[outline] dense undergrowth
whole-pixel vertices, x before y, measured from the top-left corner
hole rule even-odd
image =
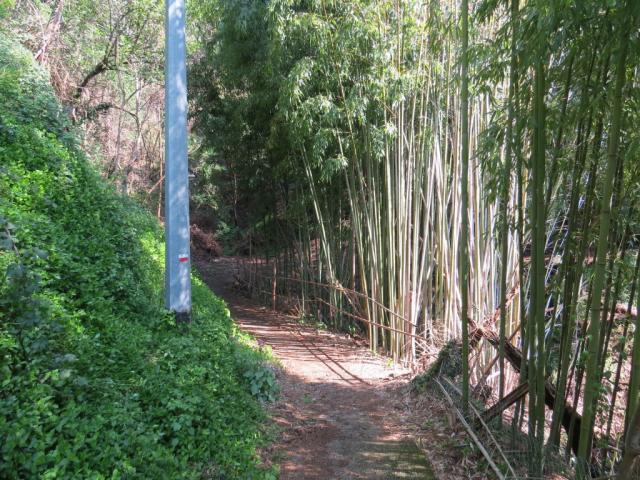
[[[226,307],[195,277],[193,323],[188,327],[178,327],[162,306],[162,230],[154,219],[130,201],[116,194],[90,166],[77,145],[74,132],[51,90],[46,73],[34,64],[31,56],[0,34],[0,478],[273,478],[273,472],[262,467],[255,451],[264,441],[260,399],[271,395],[272,382],[263,364],[265,354],[251,349],[235,330]]]

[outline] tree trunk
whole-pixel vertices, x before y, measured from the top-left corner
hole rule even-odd
[[[50,19],[45,30],[40,48],[35,54],[35,58],[39,63],[44,63],[48,47],[53,43],[59,31],[62,20],[62,14],[64,7],[64,0],[57,0]]]
[[[619,44],[620,48],[616,70],[616,79],[614,89],[612,93],[612,103],[611,126],[608,138],[607,164],[601,200],[600,215],[600,223],[590,309],[590,321],[587,334],[589,340],[587,346],[588,352],[585,384],[583,421],[581,429],[578,459],[585,465],[590,456],[591,446],[590,440],[591,434],[590,429],[595,415],[600,383],[598,362],[601,324],[600,317],[602,306],[601,296],[604,284],[606,263],[611,217],[612,190],[618,163],[618,151],[622,118],[622,93],[625,82],[626,72],[626,61],[632,15],[627,15],[625,22],[621,27]]]
[[[640,456],[640,409],[636,407],[635,412],[627,430],[625,445],[625,450],[622,462],[618,470],[618,478],[621,480],[625,480],[630,479],[633,472],[637,457]]]
[[[468,0],[462,0],[461,8],[462,34],[462,63],[461,108],[462,148],[461,203],[462,207],[461,218],[461,235],[459,260],[460,278],[460,288],[462,304],[461,312],[462,334],[462,360],[463,364],[462,383],[462,405],[464,414],[468,414],[469,392],[469,334],[468,330],[469,320],[468,277],[468,179],[469,143],[468,62]]]

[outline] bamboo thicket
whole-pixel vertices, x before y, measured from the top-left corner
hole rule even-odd
[[[220,0],[208,17],[215,26],[206,55],[193,76],[202,111],[196,115],[196,130],[205,137],[210,129],[221,133],[209,145],[216,155],[202,158],[230,169],[245,187],[241,202],[250,213],[235,222],[251,234],[252,248],[269,258],[261,270],[270,301],[295,299],[301,315],[366,335],[371,347],[405,363],[419,363],[450,340],[461,342],[463,397],[489,389],[491,401],[509,400],[514,392],[522,391],[510,413],[516,428],[525,423],[535,446],[531,474],[542,475],[546,452],[561,450],[613,472],[620,458],[624,429],[636,424],[624,406],[636,408],[640,381],[640,337],[637,318],[638,198],[638,108],[638,2],[585,0],[580,5],[547,0],[498,2],[455,0],[315,1],[279,0],[249,7],[233,0]]]

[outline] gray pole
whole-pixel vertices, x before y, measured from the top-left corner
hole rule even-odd
[[[185,18],[185,0],[166,0],[165,103],[166,112],[165,117],[165,226],[166,232],[165,281],[166,308],[176,313],[178,321],[188,321],[190,317],[191,305],[189,206],[189,191],[187,147],[187,94],[186,61]]]

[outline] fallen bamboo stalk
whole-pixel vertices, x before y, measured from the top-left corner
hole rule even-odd
[[[482,374],[475,388],[474,392],[484,384],[491,370],[498,360],[499,360],[500,356],[499,354],[492,359],[482,372]],[[520,329],[520,325],[519,324],[506,341],[510,343],[512,342],[514,337],[516,336]],[[477,359],[476,364],[480,361]]]
[[[567,432],[573,431],[571,449],[577,454],[582,417],[571,405],[565,402],[562,419],[562,424]],[[496,348],[499,348],[499,339],[496,333],[491,330],[476,326],[472,331],[470,337],[471,341],[477,343],[483,338]],[[509,342],[505,342],[505,357],[517,372],[520,372],[520,367],[522,363],[522,352]],[[545,380],[545,396],[544,400],[547,407],[553,410],[556,399],[556,388],[547,380]],[[573,421],[573,429],[571,426]]]
[[[424,341],[423,337],[399,330],[389,326],[370,321],[364,318],[354,314],[345,311],[337,307],[322,299],[318,298],[310,298],[306,300],[309,302],[319,302],[324,304],[328,306],[334,310],[342,314],[350,317],[354,319],[386,330],[395,332],[396,333],[400,333],[419,340]],[[271,292],[264,290],[258,290],[258,293],[262,293],[270,296]]]
[[[436,377],[435,381],[438,385],[446,398],[455,412],[458,418],[475,444],[481,452],[497,476],[499,480],[506,480],[506,478],[499,469],[486,449],[469,424],[460,410],[455,405],[453,400],[447,391]]]
[[[324,304],[342,314],[350,317],[358,321],[390,331],[401,334],[418,340],[424,343],[425,339],[418,335],[411,334],[411,333],[396,329],[392,327],[373,322],[361,317],[343,310],[338,307],[333,306],[328,302],[322,299],[318,298],[312,298],[307,300],[310,302],[319,302]]]
[[[346,294],[349,293],[357,296],[361,298],[372,302],[377,306],[388,313],[412,325],[416,326],[403,316],[392,310],[374,299],[363,293],[345,287],[338,283],[337,285],[317,282],[309,280],[304,280],[293,277],[277,276],[280,280],[297,282],[302,284],[318,286],[320,287],[333,289]],[[271,277],[256,272],[254,276],[270,280]]]
[[[485,430],[498,451],[499,451],[500,455],[514,478],[517,478],[517,476],[511,465],[495,437],[492,433],[486,422],[483,420],[482,415],[474,405],[470,402],[469,406],[471,410],[477,418],[481,425]],[[461,395],[461,393],[457,387],[448,378],[444,377],[443,378],[449,385],[453,389],[459,394]]]
[[[500,400],[482,414],[484,421],[488,422],[500,414],[524,396],[528,391],[528,383],[522,383]]]

